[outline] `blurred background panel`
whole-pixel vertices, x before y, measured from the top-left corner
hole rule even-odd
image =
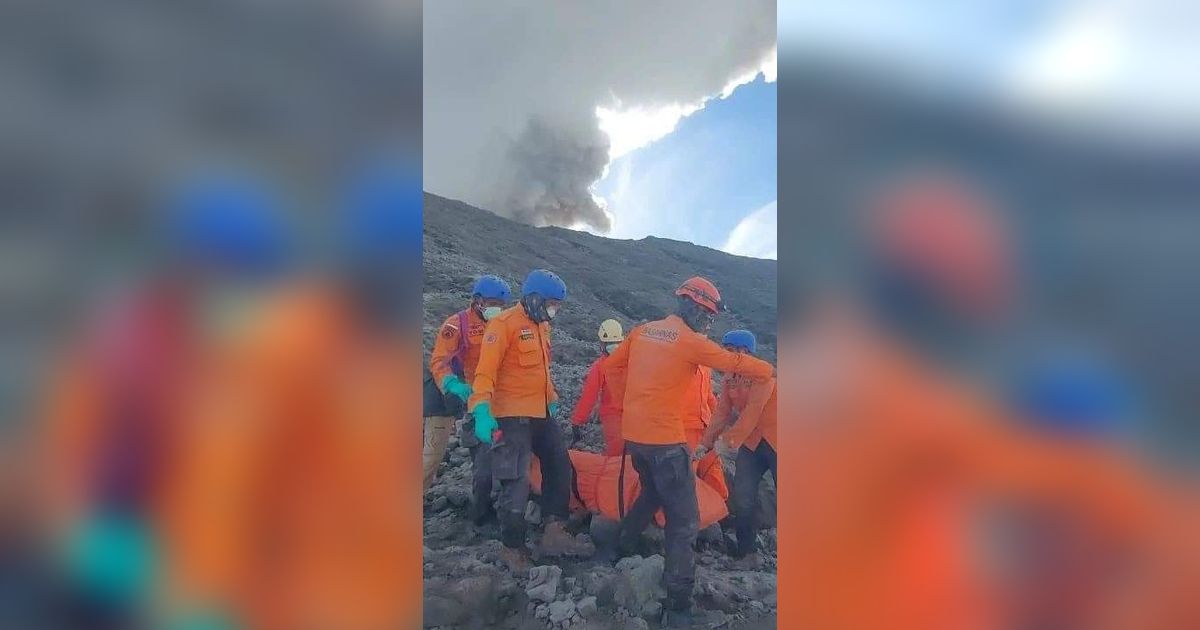
[[[801,307],[821,282],[842,276],[852,267],[857,220],[865,200],[883,184],[931,167],[952,172],[986,191],[1014,233],[1021,289],[1016,320],[1001,344],[1029,349],[1055,344],[1097,346],[1116,357],[1135,382],[1144,404],[1144,435],[1158,453],[1185,460],[1198,451],[1200,435],[1193,417],[1200,406],[1200,337],[1194,324],[1200,314],[1200,286],[1190,278],[1200,259],[1200,97],[1187,60],[1197,58],[1198,8],[1180,2],[932,2],[917,8],[895,2],[780,2],[780,133],[781,241],[793,244],[781,256],[781,303]]]
[[[176,566],[180,550],[165,512],[193,513],[212,531],[222,531],[191,482],[230,496],[257,484],[210,446],[201,416],[236,418],[222,405],[262,399],[282,368],[260,364],[257,382],[216,365],[272,336],[261,332],[235,342],[230,330],[252,318],[277,323],[308,318],[283,289],[318,288],[337,312],[372,311],[379,319],[347,317],[335,347],[357,370],[359,336],[399,333],[411,321],[415,348],[420,286],[421,6],[417,0],[238,0],[159,2],[124,0],[100,4],[15,0],[0,7],[0,399],[0,625],[7,627],[161,627],[170,621],[236,623],[263,611],[318,623],[312,597],[264,598],[262,586],[213,582],[226,596],[211,610],[190,607],[198,601],[167,601],[175,577],[199,578]],[[348,529],[388,534],[390,559],[408,553],[413,580],[420,573],[419,515],[399,524],[394,506],[420,505],[415,473],[410,487],[389,477],[350,485],[375,496],[321,495],[292,474],[266,496],[321,501],[379,509],[325,509],[342,520],[300,515],[285,500],[268,510],[263,501],[217,516],[309,540],[288,559],[296,567],[316,547],[347,538]],[[382,410],[384,398],[420,417],[415,392],[419,354],[400,348],[361,373],[351,369],[307,392],[345,404],[318,419],[340,430],[347,408]],[[368,473],[372,457],[398,472],[396,453],[380,450],[349,464],[332,445],[323,463],[305,462],[315,478]],[[307,582],[342,603],[325,607],[326,617],[378,613],[362,592],[334,594],[331,579],[346,583],[349,570]],[[251,462],[299,456],[316,425],[283,427],[287,440],[241,452]],[[420,423],[404,424],[392,408],[382,441],[399,453],[419,451]],[[381,572],[388,610],[403,609],[406,622],[417,623],[419,595]],[[219,535],[187,550],[192,556],[222,558]],[[289,367],[322,371],[331,360],[309,353]],[[64,440],[50,419],[64,409],[76,422]],[[278,562],[242,553],[243,564]]]
[[[3,361],[0,401],[5,422],[26,414],[33,383],[54,344],[86,311],[85,305],[115,277],[141,274],[155,259],[151,214],[161,210],[173,187],[201,171],[240,172],[276,182],[290,220],[306,237],[315,261],[322,226],[350,169],[375,152],[398,148],[415,162],[420,151],[420,7],[418,2],[239,1],[154,3],[131,0],[96,6],[17,0],[0,9],[0,77],[5,87],[0,106],[0,214]]]
[[[1200,611],[1186,594],[1199,566],[1188,529],[1195,529],[1200,363],[1200,286],[1192,276],[1200,261],[1200,93],[1188,67],[1200,51],[1200,14],[1192,2],[999,1],[902,3],[853,0],[846,2],[779,2],[779,226],[782,449],[798,453],[784,459],[780,514],[781,621],[800,627],[1168,627],[1196,625]]]

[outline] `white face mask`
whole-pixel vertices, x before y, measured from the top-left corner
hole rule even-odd
[[[614,352],[617,348],[619,345],[619,343],[611,343],[606,345],[606,351],[610,354]]]
[[[557,307],[553,306],[547,306],[546,309],[547,317],[551,319],[555,318],[557,311]]]
[[[482,316],[485,321],[488,321],[498,315],[503,311],[502,307],[496,306],[490,306],[482,309]]]

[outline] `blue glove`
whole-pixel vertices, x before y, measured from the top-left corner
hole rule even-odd
[[[550,416],[553,417],[557,415],[557,413],[561,406],[559,402],[557,400],[551,401],[548,405],[548,411]]]
[[[491,411],[489,402],[481,402],[472,410],[475,420],[474,429],[476,437],[482,442],[486,444],[492,444],[492,434],[498,427],[498,423]]]
[[[471,386],[463,381],[457,375],[451,374],[445,377],[442,382],[442,390],[459,398],[464,402],[468,400],[472,394],[472,390]]]

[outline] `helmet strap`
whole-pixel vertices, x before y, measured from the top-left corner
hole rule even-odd
[[[550,320],[549,316],[546,310],[545,302],[541,295],[533,293],[522,297],[521,303],[527,315],[534,321],[538,323],[546,322]]]

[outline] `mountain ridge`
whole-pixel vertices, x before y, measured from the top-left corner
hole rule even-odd
[[[716,283],[730,311],[719,317],[710,336],[717,339],[727,330],[744,327],[754,332],[759,339],[760,357],[775,361],[777,261],[738,256],[689,242],[650,236],[638,240],[613,239],[555,226],[537,227],[519,223],[468,204],[426,192],[424,216],[424,339],[427,352],[439,323],[468,303],[470,286],[479,275],[492,272],[508,281],[517,295],[525,273],[535,268],[546,268],[560,275],[568,287],[568,300],[554,324],[555,361],[566,366],[587,365],[598,351],[595,332],[603,318],[616,317],[628,331],[633,325],[662,317],[674,309],[673,289],[689,276],[703,275]]]

